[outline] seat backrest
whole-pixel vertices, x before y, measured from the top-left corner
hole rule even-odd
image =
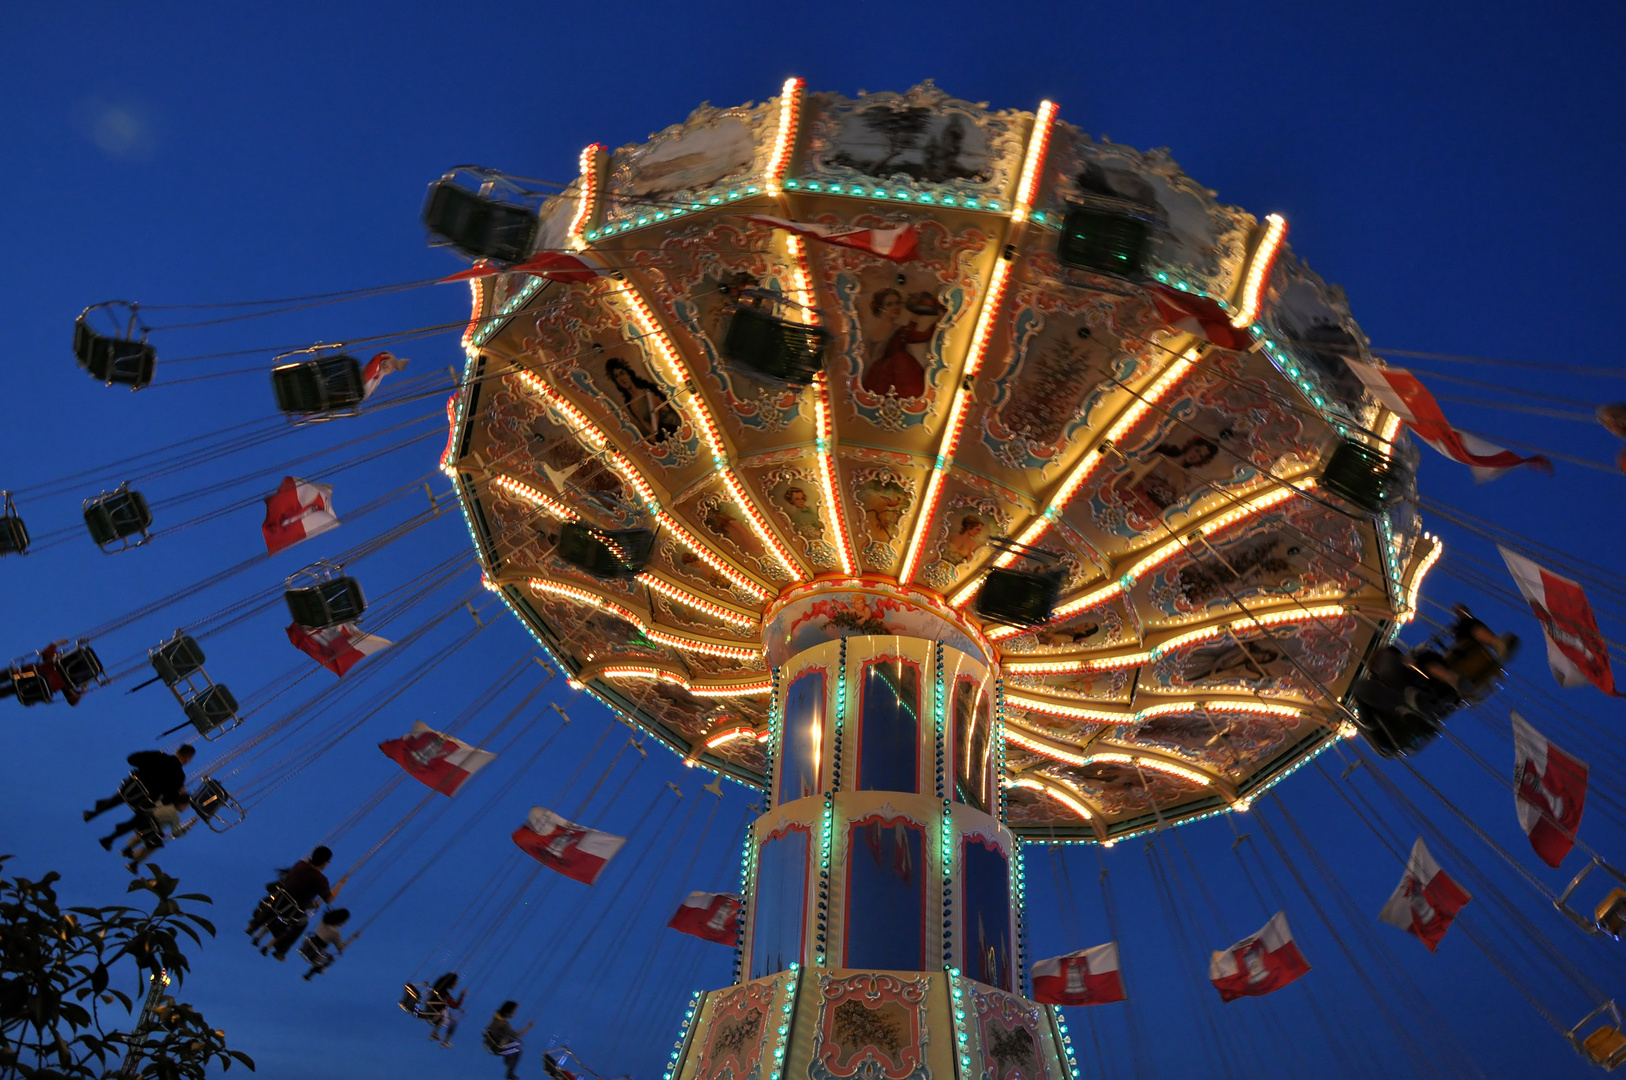
[[[193,637],[178,632],[175,637],[165,642],[152,652],[150,661],[155,671],[166,684],[172,686],[200,670],[206,658],[204,652]]]
[[[1057,259],[1066,266],[1119,276],[1138,277],[1143,273],[1151,236],[1151,225],[1145,219],[1130,213],[1076,206],[1065,215],[1058,238]]]
[[[1589,1057],[1598,1064],[1610,1070],[1626,1062],[1626,1035],[1614,1027],[1606,1025],[1593,1031],[1583,1041],[1583,1045]]]
[[[208,734],[235,718],[238,706],[237,701],[224,684],[213,684],[184,703],[184,712],[200,734]]]
[[[362,369],[358,360],[353,356],[343,354],[321,358],[316,362],[320,379],[323,385],[328,409],[352,409],[364,399],[365,391]]]
[[[26,706],[47,703],[53,699],[53,692],[47,680],[38,670],[32,668],[14,669],[11,675],[15,696],[19,703]]]
[[[30,543],[30,536],[22,519],[14,513],[0,515],[0,556],[25,553]]]
[[[1596,906],[1594,914],[1598,927],[1611,936],[1619,937],[1622,931],[1626,929],[1626,889],[1614,888]]]
[[[94,650],[88,645],[82,645],[58,655],[55,659],[56,666],[68,683],[75,688],[82,688],[101,678],[104,673],[104,668]]]
[[[423,213],[423,222],[433,236],[473,258],[492,258],[502,262],[516,262],[528,254],[539,217],[526,207],[501,202],[478,194],[451,181],[443,180],[430,185]]]
[[[977,597],[976,610],[981,617],[1022,626],[1038,626],[1048,621],[1054,609],[1060,589],[1060,580],[1057,574],[999,568],[989,570]]]
[[[322,629],[357,619],[366,609],[365,599],[358,582],[345,575],[332,580],[287,590],[284,596],[295,623],[308,629]]]

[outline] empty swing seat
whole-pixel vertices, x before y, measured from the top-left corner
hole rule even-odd
[[[1062,264],[1074,268],[1126,277],[1138,277],[1143,273],[1151,238],[1151,225],[1145,218],[1129,213],[1086,207],[1074,207],[1065,215],[1058,240],[1057,257]]]
[[[30,537],[24,522],[18,514],[11,496],[9,492],[0,493],[0,557],[11,554],[25,554],[30,544]]]
[[[140,493],[123,486],[116,490],[85,501],[83,513],[85,523],[95,543],[105,552],[115,550],[111,545],[123,541],[119,549],[144,543],[153,520],[148,504]],[[128,538],[138,535],[142,538],[133,545]]]
[[[127,385],[135,390],[150,385],[154,376],[156,361],[156,348],[147,341],[105,335],[90,329],[83,314],[75,321],[74,352],[80,366],[98,380],[110,385]]]
[[[366,396],[361,364],[354,356],[340,354],[279,365],[271,372],[278,409],[288,415],[306,415],[353,410]]]
[[[201,669],[206,655],[192,636],[177,631],[176,635],[150,652],[149,657],[154,671],[167,686],[173,686],[185,680]]]
[[[1602,1068],[1611,1071],[1626,1063],[1626,1035],[1616,1028],[1608,1025],[1598,1028],[1588,1035],[1581,1043],[1585,1055]]]
[[[739,306],[732,314],[723,344],[724,358],[754,374],[795,386],[806,386],[822,371],[829,334],[819,327],[790,322],[752,306]]]
[[[237,720],[238,702],[224,684],[215,684],[186,700],[183,704],[185,714],[199,733],[207,737]]]
[[[648,529],[604,530],[579,522],[568,522],[561,528],[556,552],[560,558],[598,578],[609,580],[635,577],[644,569],[653,546],[654,532]]]
[[[224,831],[242,820],[246,813],[245,809],[233,798],[219,781],[213,778],[205,778],[196,786],[191,800],[194,811],[213,831]]]
[[[298,625],[310,630],[323,629],[356,620],[365,610],[366,602],[358,582],[349,576],[341,576],[309,586],[287,589],[285,599],[294,620]]]
[[[444,178],[430,185],[422,216],[425,226],[435,239],[472,258],[488,258],[507,263],[518,262],[530,253],[538,225],[538,215],[526,207],[500,201],[476,193]]]
[[[1368,514],[1376,514],[1401,495],[1401,485],[1387,457],[1371,447],[1352,441],[1343,441],[1335,450],[1322,473],[1319,484]]]
[[[1019,626],[1036,627],[1048,622],[1055,608],[1065,570],[1060,568],[1042,572],[995,568],[988,571],[977,597],[976,610],[980,618]]]

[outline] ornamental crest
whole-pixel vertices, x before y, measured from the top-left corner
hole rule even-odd
[[[820,975],[821,1004],[809,1068],[809,1080],[932,1080],[926,1060],[927,1031],[925,1001],[931,978],[924,975],[907,982],[893,975],[866,973],[840,977]]]

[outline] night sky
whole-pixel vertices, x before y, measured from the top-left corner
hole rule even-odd
[[[1423,375],[1460,427],[1582,459],[1476,486],[1465,469],[1424,449],[1419,485],[1430,500],[1614,572],[1626,482],[1611,466],[1620,443],[1589,419],[1591,405],[1626,397],[1615,340],[1626,244],[1620,79],[1626,21],[1619,4],[1109,5],[385,5],[11,5],[0,18],[0,124],[5,343],[0,487],[16,490],[38,550],[0,564],[4,651],[15,656],[107,623],[261,553],[259,499],[285,474],[332,474],[340,516],[394,493],[387,505],[95,640],[111,671],[133,668],[173,628],[218,614],[232,625],[205,640],[209,673],[256,711],[244,728],[200,749],[200,765],[241,747],[331,679],[288,646],[277,585],[305,564],[375,537],[449,495],[433,464],[444,443],[445,368],[463,366],[454,331],[393,345],[412,365],[384,384],[425,394],[353,422],[292,429],[276,420],[266,370],[284,349],[457,322],[469,310],[464,286],[424,287],[223,324],[221,311],[157,307],[303,296],[432,279],[461,265],[425,244],[418,216],[426,184],[455,163],[477,162],[538,179],[570,180],[582,145],[639,141],[698,106],[766,99],[793,73],[815,90],[901,90],[928,77],[959,97],[1027,110],[1051,97],[1065,120],[1139,148],[1163,147],[1225,202],[1287,216],[1293,249],[1347,294],[1379,353]],[[182,993],[272,1078],[499,1076],[477,1030],[505,996],[537,1023],[528,1046],[565,1039],[600,1073],[657,1079],[689,993],[729,980],[730,950],[662,929],[682,894],[737,888],[740,831],[755,793],[725,781],[720,802],[664,748],[629,749],[629,731],[556,678],[539,692],[530,638],[465,569],[435,577],[469,542],[455,510],[353,565],[371,598],[436,588],[380,634],[398,640],[434,615],[446,617],[407,648],[366,661],[336,706],[306,715],[228,766],[256,797],[244,824],[220,836],[198,829],[156,860],[213,901],[221,935],[197,951]],[[1131,1005],[1067,1011],[1082,1072],[1119,1076],[1590,1075],[1508,975],[1566,1028],[1597,1003],[1543,954],[1552,942],[1605,994],[1626,994],[1620,944],[1582,937],[1402,765],[1355,769],[1332,753],[1288,779],[1254,812],[1113,848],[1026,849],[1030,961],[1109,940],[1101,869],[1115,899]],[[1594,768],[1582,839],[1626,863],[1626,756],[1614,734],[1626,711],[1591,688],[1561,691],[1546,672],[1539,632],[1484,538],[1425,509],[1448,554],[1427,585],[1430,617],[1458,599],[1527,642],[1508,688],[1410,764],[1539,881],[1561,888],[1583,856],[1550,871],[1527,848],[1508,793],[1510,705]],[[126,756],[184,719],[161,685],[128,696],[129,677],[73,708],[0,705],[9,745],[0,790],[0,844],[10,873],[62,872],[67,903],[118,903],[128,876],[77,813],[117,786]],[[413,815],[357,872],[343,897],[367,932],[314,984],[251,950],[241,930],[266,880],[328,836],[347,867]],[[1409,847],[1419,828],[1396,806],[1396,792],[1435,822],[1453,846],[1431,848],[1476,897],[1436,954],[1374,918],[1402,869],[1386,841]],[[158,332],[159,382],[138,394],[98,386],[73,363],[70,324],[83,306],[119,297],[143,302]],[[1272,998],[1221,1005],[1206,981],[1207,953],[1253,932],[1283,907],[1314,971]],[[425,799],[375,747],[420,720],[482,739],[513,714],[488,745],[505,753],[451,802]],[[594,890],[540,871],[507,838],[535,803],[632,838]],[[165,533],[133,553],[98,554],[79,524],[79,501],[137,474]],[[467,1029],[444,1051],[395,1007],[402,982],[454,967],[471,987]],[[1593,593],[1605,634],[1618,637],[1626,593]],[[1401,358],[1399,349],[1520,361],[1525,367]],[[1375,830],[1354,814],[1364,799],[1379,811]]]

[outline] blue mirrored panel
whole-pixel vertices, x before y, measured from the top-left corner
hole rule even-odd
[[[990,729],[987,696],[982,693],[979,680],[963,677],[956,680],[951,701],[953,721],[954,800],[988,813],[990,796],[988,786],[990,746]]]
[[[883,659],[866,664],[861,687],[861,733],[857,789],[917,793],[920,701],[920,673],[918,665],[897,659]]]
[[[962,970],[967,977],[1012,992],[1011,908],[1008,857],[980,838],[967,838],[962,845],[963,919],[962,926]]]
[[[778,802],[782,803],[820,793],[820,755],[825,717],[825,676],[823,671],[805,671],[791,683],[786,694],[781,759],[777,764]]]
[[[874,816],[853,823],[849,829],[844,965],[853,968],[911,971],[925,970],[926,951],[926,877],[924,828],[900,819],[887,820]]]
[[[750,975],[752,979],[785,970],[801,957],[806,910],[807,883],[809,871],[810,831],[807,826],[791,825],[770,835],[760,847],[755,890],[752,899],[753,930]]]

